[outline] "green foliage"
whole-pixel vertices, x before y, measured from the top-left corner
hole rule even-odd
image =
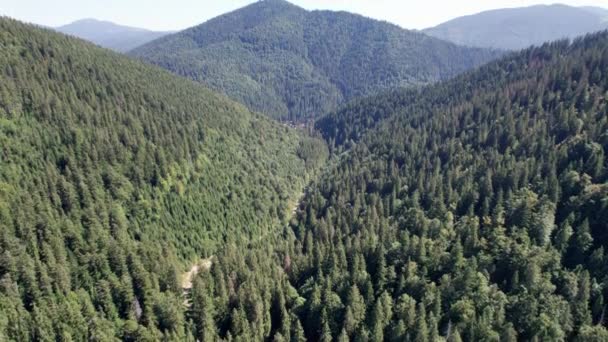
[[[226,339],[326,340],[377,341],[522,341],[601,340],[605,337],[605,302],[608,274],[605,264],[608,175],[604,159],[608,106],[605,101],[608,82],[603,77],[593,78],[591,70],[607,70],[608,33],[570,43],[560,42],[514,55],[452,81],[418,90],[405,90],[355,102],[318,123],[333,152],[332,161],[321,177],[310,185],[295,217],[281,233],[247,251],[241,259],[232,248],[221,255],[208,280],[217,299],[214,315],[219,338]],[[380,114],[366,118],[366,109]]]
[[[301,192],[310,176],[327,155],[323,142],[273,122],[194,83],[80,41],[0,17],[0,273],[0,340],[182,340],[192,335],[212,340],[214,319],[202,315],[191,323],[183,303],[180,274],[189,261],[218,253],[227,244],[256,244],[288,218],[287,201]],[[301,153],[304,146],[313,146],[320,151]],[[204,310],[213,309],[203,295]]]
[[[302,295],[311,299],[307,284],[326,283],[342,298],[352,297],[352,283],[361,288],[365,319],[359,326],[350,305],[328,322],[334,335],[353,332],[355,338],[433,341],[438,339],[476,341],[523,340],[555,341],[564,340],[601,340],[605,335],[605,303],[608,277],[604,255],[608,242],[605,225],[608,220],[608,179],[605,138],[608,131],[607,76],[608,34],[602,33],[572,42],[558,42],[520,52],[447,82],[414,90],[401,90],[357,101],[316,123],[329,144],[336,162],[308,192],[299,220],[291,226],[298,238],[291,261],[302,266],[289,277]]]
[[[0,143],[0,338],[11,340],[244,341],[376,341],[527,341],[562,340],[603,341],[606,336],[608,178],[605,155],[608,150],[608,32],[573,42],[558,42],[513,55],[455,79],[418,90],[402,90],[354,102],[317,123],[331,150],[331,159],[320,178],[313,180],[291,218],[293,198],[330,154],[323,143],[265,119],[190,82],[136,62],[59,35],[4,19],[0,20]],[[188,260],[210,257],[183,297],[179,276]]]

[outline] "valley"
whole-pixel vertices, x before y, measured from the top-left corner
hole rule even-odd
[[[0,341],[340,341],[458,342],[463,341],[608,341],[608,32],[601,30],[607,12],[600,8],[554,5],[492,11],[456,19],[427,30],[412,30],[357,14],[304,8],[282,0],[261,0],[179,32],[142,30],[101,21],[77,21],[68,34],[0,16]],[[574,21],[562,31],[552,29],[565,18]],[[512,38],[521,28],[528,39]]]

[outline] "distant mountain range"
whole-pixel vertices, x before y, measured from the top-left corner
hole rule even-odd
[[[574,7],[555,4],[557,5],[542,5],[518,8],[493,10],[454,19],[434,27],[423,30],[426,34],[461,45],[476,47],[506,49],[513,50],[564,38],[572,38],[608,28],[608,10],[598,7]]]
[[[604,22],[608,22],[608,9],[600,7],[590,6],[589,6],[580,7],[580,8],[588,11],[591,11],[590,12],[600,16],[600,17]]]
[[[232,97],[252,109],[280,119],[300,120],[317,117],[335,109],[339,105],[354,98],[374,93],[390,88],[424,84],[448,78],[495,58],[499,53],[492,51],[462,47],[387,23],[344,12],[308,11],[283,0],[264,0],[213,19],[201,25],[162,38],[133,50],[132,55],[181,75],[203,83]]]
[[[57,31],[84,39],[92,42],[100,46],[121,52],[125,52],[163,36],[172,32],[159,32],[138,28],[119,25],[111,22],[92,19],[84,19],[59,27],[55,28]]]

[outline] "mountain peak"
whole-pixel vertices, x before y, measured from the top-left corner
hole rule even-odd
[[[115,23],[110,21],[93,18],[84,18],[72,22],[68,24],[58,27],[59,30],[64,29],[68,29],[72,28],[79,29],[85,28],[89,30],[111,29],[112,30],[127,30],[131,31],[152,32],[152,31],[147,29],[135,27],[128,26]]]
[[[235,11],[236,12],[249,9],[260,9],[269,8],[275,11],[298,10],[304,10],[304,9],[292,3],[285,0],[259,0],[253,3],[248,6],[242,8]]]
[[[125,52],[167,34],[169,32],[156,32],[141,28],[120,25],[112,22],[93,18],[84,18],[62,26],[55,28],[57,31],[84,39],[94,43],[100,46],[118,51]]]
[[[286,0],[258,0],[256,3],[260,4],[265,3],[265,4],[280,5],[286,5],[290,6],[299,7]]]
[[[84,18],[71,22],[73,23],[71,23],[67,25],[74,24],[91,24],[102,23],[115,24],[109,21],[100,20],[95,18]]]

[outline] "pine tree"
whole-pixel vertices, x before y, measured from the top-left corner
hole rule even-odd
[[[592,321],[591,313],[590,308],[590,279],[589,272],[585,270],[579,273],[578,278],[577,294],[574,299],[573,308],[573,315],[576,322],[577,326],[590,325]]]
[[[457,328],[454,328],[454,329],[448,337],[447,342],[462,342],[462,340],[459,332]]]
[[[419,304],[418,309],[418,316],[416,322],[415,332],[415,336],[414,341],[417,342],[429,342],[429,332],[426,320],[426,310],[423,304]]]

